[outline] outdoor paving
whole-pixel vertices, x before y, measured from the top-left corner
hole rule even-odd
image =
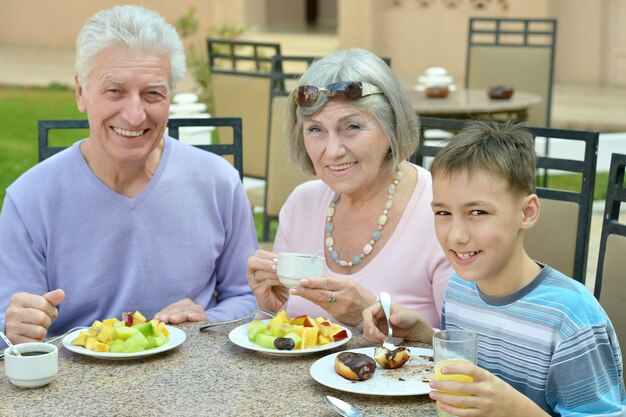
[[[570,82],[556,82],[554,86],[551,123],[553,127],[588,130],[595,130],[601,132],[626,132],[626,86],[615,86]],[[31,46],[21,46],[0,44],[0,85],[47,86],[54,83],[70,86],[74,84],[73,76],[74,50]],[[279,41],[284,55],[323,55],[339,47],[337,37],[326,34],[279,34],[258,33],[252,34],[248,38],[259,41]],[[587,273],[587,286],[592,290],[595,277],[603,210],[603,202],[597,202],[594,206]],[[193,91],[193,81],[188,75],[180,84],[178,92]]]

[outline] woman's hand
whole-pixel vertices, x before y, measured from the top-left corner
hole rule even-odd
[[[436,391],[430,391],[430,399],[441,401],[440,406],[444,411],[459,417],[512,417],[549,416],[531,400],[505,382],[489,372],[471,363],[452,363],[442,368],[442,374],[464,374],[473,378],[473,382],[465,382],[434,380],[430,381],[430,387]],[[453,393],[461,393],[467,395],[457,395]],[[446,394],[442,390],[452,392]]]
[[[394,337],[398,337],[413,341],[419,341],[432,344],[432,335],[434,330],[420,314],[413,310],[396,304],[392,304],[391,309],[390,322],[392,326]],[[380,344],[387,338],[387,324],[384,312],[380,302],[376,302],[363,311],[363,330],[366,340]]]
[[[6,321],[4,331],[9,339],[15,344],[27,342],[38,342],[43,340],[47,333],[48,329],[52,323],[58,316],[58,311],[57,307],[63,300],[66,294],[61,289],[57,289],[41,296],[29,293],[17,293],[12,296],[6,311]]]
[[[262,250],[258,250],[248,259],[247,266],[247,274],[248,282],[255,295],[259,308],[275,311],[279,311],[285,304],[289,295],[288,288],[283,285],[279,280],[276,271],[277,255],[271,252]]]
[[[310,277],[300,281],[300,286],[290,290],[290,294],[302,297],[320,306],[336,319],[345,324],[353,327],[359,325],[362,321],[362,311],[376,300],[375,295],[361,285],[350,280],[327,277]]]

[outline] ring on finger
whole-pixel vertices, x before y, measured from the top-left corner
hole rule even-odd
[[[329,304],[330,303],[334,303],[337,302],[337,299],[335,295],[336,295],[334,290],[333,292],[332,290],[331,298],[328,299]]]
[[[256,278],[255,273],[256,275],[256,271],[254,271],[251,276],[251,277],[254,282],[258,284],[260,281]]]

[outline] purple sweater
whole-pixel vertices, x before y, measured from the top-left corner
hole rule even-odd
[[[27,292],[41,295],[56,288],[64,289],[66,297],[59,307],[59,316],[50,327],[48,335],[59,334],[73,326],[90,324],[93,320],[119,316],[124,311],[138,310],[149,318],[169,304],[187,298],[203,306],[212,321],[241,317],[255,308],[256,301],[246,281],[246,260],[257,248],[256,234],[249,204],[236,170],[222,158],[166,137],[161,160],[154,175],[141,193],[134,198],[128,198],[111,190],[93,174],[79,151],[80,142],[30,169],[8,188],[0,217],[0,329],[5,329],[5,314],[11,295],[17,292]]]

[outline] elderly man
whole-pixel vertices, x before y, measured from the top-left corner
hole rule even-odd
[[[139,7],[123,6],[97,13],[82,28],[77,41],[76,76],[76,96],[79,109],[88,115],[90,136],[29,170],[8,188],[0,220],[0,326],[14,343],[38,340],[93,321],[135,310],[170,323],[228,319],[245,315],[255,307],[255,299],[246,281],[246,259],[258,248],[249,204],[235,169],[222,158],[186,145],[164,135],[172,92],[185,71],[183,46],[175,30],[156,13]]]

